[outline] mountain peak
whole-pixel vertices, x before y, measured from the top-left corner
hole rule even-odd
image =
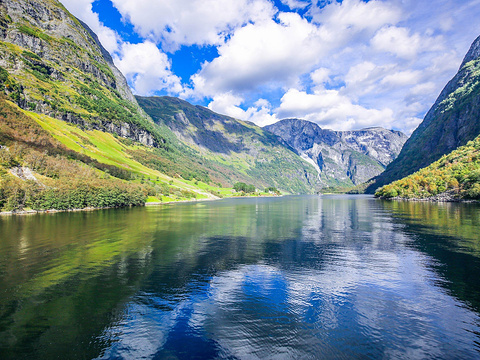
[[[420,125],[415,130],[396,159],[386,169],[366,191],[372,193],[379,187],[409,175],[429,165],[439,159],[444,155],[463,145],[477,137],[480,133],[480,61],[472,61],[480,59],[480,35],[473,43],[465,57],[459,71],[446,85]]]
[[[478,36],[472,44],[469,50],[464,58],[460,67],[460,69],[461,69],[470,61],[478,59],[480,56],[480,36]]]

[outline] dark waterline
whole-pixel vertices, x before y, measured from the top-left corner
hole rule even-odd
[[[80,213],[65,213],[0,218],[0,359],[409,359],[480,359],[480,206],[469,204],[441,204],[381,201],[365,196],[303,196],[297,197],[245,199]]]

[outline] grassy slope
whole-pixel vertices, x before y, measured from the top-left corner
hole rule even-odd
[[[156,170],[143,165],[130,156],[129,152],[140,151],[151,154],[158,149],[146,147],[136,142],[130,142],[111,134],[95,130],[85,130],[57,119],[23,110],[0,95],[0,143],[3,147],[0,151],[0,210],[44,209],[50,207],[34,202],[39,196],[31,196],[26,189],[33,186],[39,193],[47,190],[63,193],[67,197],[75,197],[74,190],[86,181],[90,187],[101,188],[117,187],[125,191],[136,190],[142,192],[137,202],[119,203],[106,203],[101,206],[116,206],[142,204],[148,202],[178,201],[242,195],[233,192],[231,188],[224,188],[193,179],[188,181],[180,177],[171,177]],[[9,170],[19,166],[30,167],[39,182],[24,181],[12,175]],[[55,209],[72,208],[73,198],[70,203],[56,203]],[[97,204],[86,204],[92,206]]]
[[[37,191],[54,190],[70,192],[84,180],[88,182],[90,187],[112,187],[142,190],[141,200],[126,205],[144,203],[150,195],[150,199],[168,201],[209,198],[215,197],[212,193],[227,195],[231,194],[231,190],[208,185],[195,180],[187,181],[180,178],[171,178],[153,169],[144,166],[128,156],[126,151],[131,149],[154,150],[138,144],[127,145],[120,139],[110,134],[95,130],[87,131],[59,120],[23,110],[3,97],[0,97],[0,166],[0,210],[16,210],[28,207],[38,209],[45,208],[28,199],[31,194],[26,194],[25,190],[32,185]],[[12,175],[9,170],[19,166],[26,166],[33,170],[39,182],[24,181]],[[115,207],[123,204],[110,204]]]
[[[148,154],[153,157],[159,149],[146,147],[136,142],[128,141],[117,136],[96,130],[90,131],[81,129],[77,127],[59,120],[29,112],[28,114],[36,119],[38,123],[64,145],[69,148],[77,152],[88,156],[102,163],[115,166],[133,173],[139,179],[144,179],[159,184],[168,184],[172,187],[195,192],[198,199],[207,198],[212,198],[212,193],[224,196],[232,195],[231,188],[224,188],[214,185],[210,185],[195,178],[188,180],[181,177],[169,176],[153,168],[144,165],[136,160],[131,154],[137,152]],[[183,200],[189,198],[181,197],[167,196],[166,200]]]
[[[447,192],[455,198],[476,199],[480,199],[480,135],[474,140],[444,156],[439,160],[430,165],[407,177],[380,188],[374,195],[387,198],[397,197],[406,198],[427,198]]]

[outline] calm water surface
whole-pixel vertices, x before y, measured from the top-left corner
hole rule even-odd
[[[262,199],[239,199],[155,207],[0,218],[0,359],[399,359],[480,359],[480,205],[386,202],[363,196],[306,196]]]

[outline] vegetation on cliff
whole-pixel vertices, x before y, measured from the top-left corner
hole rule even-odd
[[[0,149],[0,210],[9,211],[29,208],[37,210],[54,209],[59,210],[92,207],[112,207],[138,205],[145,203],[147,196],[153,192],[152,188],[144,185],[126,181],[132,174],[115,166],[100,163],[94,159],[68,149],[37,124],[33,118],[26,115],[13,104],[7,102],[3,96],[0,99],[0,115],[3,119],[0,123],[0,143],[3,144]]]
[[[0,18],[4,19],[0,39],[0,61],[2,65],[0,72],[0,90],[6,93],[10,99],[22,108],[44,114],[92,129],[99,129],[127,137],[142,134],[143,138],[137,139],[152,145],[168,147],[161,133],[137,105],[127,86],[124,78],[115,67],[110,56],[98,41],[94,33],[70,14],[57,2],[40,2],[32,7],[31,3],[13,2],[9,0],[5,3],[7,10],[0,9]]]
[[[377,191],[375,195],[378,197],[389,198],[416,198],[423,199],[435,197],[440,197],[446,200],[461,199],[480,199],[480,135],[472,141],[469,141],[466,145],[459,148],[430,165],[405,178],[384,186]]]

